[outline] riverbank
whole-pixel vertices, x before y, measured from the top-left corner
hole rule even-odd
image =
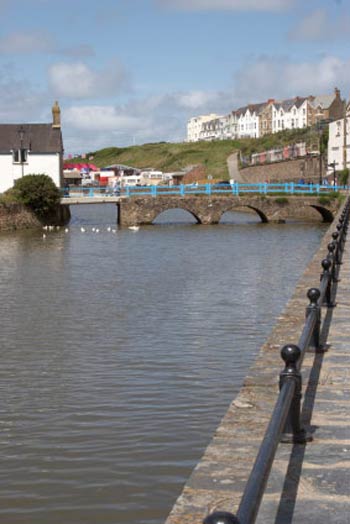
[[[200,524],[206,515],[215,510],[236,511],[273,409],[278,392],[278,378],[283,365],[279,353],[281,347],[287,343],[297,343],[305,320],[305,309],[308,304],[306,293],[309,287],[319,287],[320,263],[327,252],[327,246],[335,227],[333,223],[324,236],[319,248],[297,284],[295,291],[250,370],[238,395],[232,403],[200,461],[190,477],[165,524]],[[345,498],[343,489],[338,490],[337,484],[348,485],[349,469],[338,465],[344,459],[350,438],[349,423],[340,423],[344,416],[346,401],[343,397],[344,375],[343,366],[339,367],[339,355],[336,351],[341,346],[343,361],[345,354],[344,338],[340,335],[344,327],[338,327],[338,333],[329,352],[325,354],[323,374],[320,379],[323,391],[322,408],[313,421],[317,425],[314,435],[314,443],[304,446],[281,445],[275,461],[261,509],[257,522],[313,522],[320,521],[345,522],[346,509],[339,507]],[[316,389],[318,383],[311,371],[315,358],[314,354],[308,353],[304,361],[303,370],[304,390]],[[340,304],[335,312],[343,323],[349,307],[348,300],[350,283],[347,278]],[[301,502],[297,506],[297,515],[294,520],[293,515],[299,482]],[[332,458],[327,460],[327,447],[332,439],[336,440],[331,450]],[[305,401],[303,412],[305,419],[312,416]],[[338,410],[334,410],[339,399],[343,400]],[[302,466],[308,464],[300,480]],[[328,421],[330,417],[333,421],[335,432]],[[336,514],[338,521],[330,517]],[[348,261],[345,270],[349,273]]]
[[[9,231],[21,229],[41,228],[44,224],[57,225],[64,225],[70,221],[70,211],[68,206],[58,205],[54,212],[44,217],[37,218],[39,217],[26,206],[16,203],[0,203],[0,231]]]

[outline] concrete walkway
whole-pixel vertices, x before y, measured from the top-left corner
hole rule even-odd
[[[229,178],[234,181],[240,183],[245,183],[246,181],[242,176],[239,169],[238,164],[238,153],[232,153],[227,159],[227,163],[229,174]]]
[[[328,335],[329,350],[324,353],[307,353],[303,363],[303,401],[302,418],[305,425],[313,434],[314,441],[305,445],[280,444],[276,456],[257,520],[257,524],[350,524],[350,250],[350,230],[338,285],[337,308],[322,311],[326,320],[323,335]],[[335,228],[336,220],[326,234],[318,251],[300,279],[294,294],[259,354],[247,377],[239,394],[232,403],[201,460],[193,472],[165,524],[201,524],[205,515],[215,510],[236,511],[273,409],[278,392],[278,377],[283,365],[279,355],[281,346],[287,343],[297,343],[304,323],[307,289],[319,286],[320,262],[327,252],[327,245]]]
[[[270,522],[278,524],[300,523],[311,524],[350,524],[350,518],[350,250],[349,237],[344,255],[337,295],[337,308],[328,311],[326,319],[330,321],[330,329],[328,337],[328,351],[323,354],[318,354],[308,359],[312,367],[304,378],[306,389],[304,394],[303,415],[304,423],[313,433],[314,441],[306,445],[294,445],[290,450],[280,444],[276,458],[272,477],[257,520],[259,524]]]

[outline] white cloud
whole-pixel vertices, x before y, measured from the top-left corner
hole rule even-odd
[[[49,101],[48,93],[43,90],[37,90],[31,83],[24,79],[19,78],[17,73],[11,64],[7,63],[0,70],[0,123],[13,123],[30,121],[35,122],[40,121],[44,114],[51,109],[53,100]]]
[[[49,33],[41,30],[14,32],[0,38],[0,53],[9,55],[41,53],[44,54],[59,54],[76,58],[88,57],[94,55],[93,49],[88,44],[80,44],[69,47],[61,47]]]
[[[263,101],[271,97],[292,97],[298,95],[303,96],[330,93],[337,86],[344,89],[350,82],[350,60],[345,61],[333,56],[325,56],[318,62],[293,62],[284,57],[263,57],[254,63],[246,64],[245,68],[238,71],[235,77],[235,94],[241,100],[245,99],[245,103]]]
[[[48,33],[36,31],[26,32],[14,32],[0,39],[0,53],[9,54],[18,54],[23,53],[27,54],[35,52],[42,52],[40,53],[50,52],[54,47],[54,43],[52,38]]]
[[[168,7],[181,10],[191,11],[214,10],[218,11],[222,10],[245,11],[280,11],[285,10],[295,5],[296,0],[157,0],[158,5],[165,7]]]
[[[127,73],[117,61],[112,61],[99,71],[89,68],[85,63],[81,62],[70,63],[62,62],[54,64],[50,67],[48,72],[49,84],[55,96],[67,97],[80,99],[115,95],[121,92],[129,86],[129,77]]]
[[[298,23],[289,33],[289,38],[294,41],[323,41],[336,40],[350,36],[350,18],[347,14],[340,17],[332,18],[330,14],[324,9],[318,9],[309,13],[303,18]]]
[[[146,116],[143,120],[130,114],[124,114],[123,111],[113,106],[93,105],[89,106],[72,106],[65,111],[64,118],[67,125],[80,131],[115,131],[122,130],[126,132],[132,131],[141,127],[145,127],[150,123],[148,118]]]

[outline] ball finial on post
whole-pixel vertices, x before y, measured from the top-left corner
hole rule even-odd
[[[217,511],[209,515],[203,520],[203,524],[240,524],[240,522],[237,517],[235,517],[232,513],[221,511]]]

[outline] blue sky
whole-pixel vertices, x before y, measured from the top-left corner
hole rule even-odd
[[[185,139],[187,119],[193,116],[213,112],[223,114],[248,103],[261,102],[268,99],[331,93],[337,85],[341,90],[343,97],[350,97],[350,2],[345,0],[197,0],[49,0],[0,0],[0,123],[51,122],[51,106],[56,99],[61,107],[65,153],[86,152],[109,146],[119,146],[160,141],[179,141]]]

